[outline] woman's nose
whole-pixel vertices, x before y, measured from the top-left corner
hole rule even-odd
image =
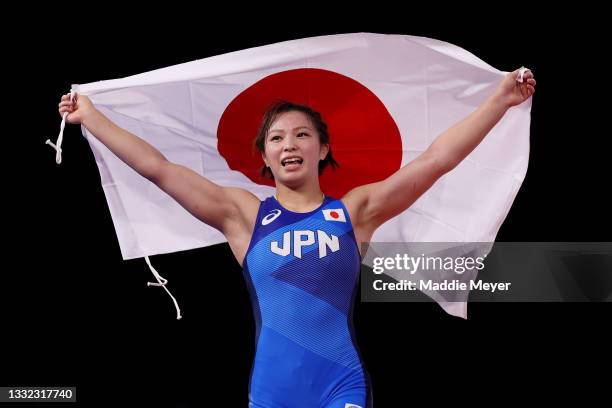
[[[285,140],[284,146],[284,150],[287,151],[295,149],[295,141],[293,137],[286,137]]]

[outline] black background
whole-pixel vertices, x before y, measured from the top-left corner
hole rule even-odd
[[[72,84],[111,79],[254,46],[318,35],[361,31],[426,36],[460,45],[498,69],[509,71],[524,65],[532,69],[538,82],[532,110],[531,153],[528,174],[508,216],[497,236],[498,241],[609,241],[609,162],[606,89],[609,75],[601,40],[607,26],[596,11],[551,8],[537,12],[527,4],[509,3],[497,7],[464,5],[444,10],[407,5],[399,11],[385,5],[351,6],[332,14],[327,8],[306,3],[280,6],[261,5],[256,16],[251,11],[149,7],[138,16],[101,3],[93,12],[74,5],[56,18],[46,17],[42,9],[5,34],[15,57],[9,59],[11,96],[5,102],[4,174],[10,192],[5,199],[5,235],[1,289],[2,354],[0,385],[76,385],[79,405],[88,406],[107,401],[113,406],[128,400],[138,405],[246,407],[248,380],[254,349],[254,324],[247,291],[239,267],[226,244],[151,258],[182,307],[184,318],[179,322],[164,290],[145,286],[152,277],[143,259],[122,261],[94,158],[77,125],[67,127],[64,142],[64,162],[57,167],[52,149],[43,142],[56,139],[60,120],[56,105]],[[594,371],[609,368],[610,304],[564,303],[518,304],[470,303],[468,320],[451,317],[433,303],[357,303],[355,313],[357,340],[373,382],[376,407],[406,407],[423,398],[431,403],[512,401],[523,404],[526,393],[534,392],[540,402],[575,392],[576,378],[592,378],[588,397],[603,390]]]

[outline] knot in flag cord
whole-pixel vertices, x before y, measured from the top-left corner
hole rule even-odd
[[[146,262],[157,281],[157,283],[153,282],[147,282],[147,286],[156,286],[163,287],[171,298],[177,311],[177,321],[182,318],[179,306],[176,300],[165,285],[169,282],[159,274],[151,264],[148,256],[145,256]],[[56,149],[56,163],[59,165],[62,161],[62,150],[61,146],[67,117],[69,113],[64,111],[62,118],[59,134],[55,144],[48,138],[45,143]],[[70,91],[70,99],[73,103],[75,95],[75,91]]]
[[[145,256],[146,263],[147,263],[151,271],[157,280],[157,283],[153,282],[147,282],[147,286],[162,286],[171,298],[175,306],[177,313],[177,320],[180,320],[182,318],[179,306],[176,300],[165,285],[167,284],[167,279],[163,278],[155,269],[151,264],[148,256]]]

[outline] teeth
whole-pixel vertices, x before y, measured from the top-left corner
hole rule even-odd
[[[302,163],[302,159],[296,158],[292,159],[284,160],[282,163],[283,167],[284,166],[288,164],[295,163]]]

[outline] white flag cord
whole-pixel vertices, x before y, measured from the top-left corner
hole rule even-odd
[[[70,112],[64,112],[62,116],[62,121],[60,127],[60,131],[55,145],[49,138],[44,142],[52,147],[56,150],[56,163],[59,165],[62,161],[62,151],[61,146],[63,139],[63,134],[65,127],[66,122],[66,118]],[[74,100],[75,92],[71,90],[70,95],[70,99],[72,103]]]
[[[175,306],[177,313],[177,320],[182,318],[179,306],[176,300],[165,285],[167,284],[167,280],[159,275],[159,274],[152,266],[147,255],[145,259],[149,267],[156,279],[158,283],[151,282],[147,282],[147,286],[159,286],[163,287],[171,298]],[[61,146],[63,139],[63,135],[66,123],[66,118],[70,112],[63,112],[59,135],[55,144],[48,138],[45,143],[56,149],[56,163],[59,165],[62,161],[62,150]],[[72,103],[74,100],[75,92],[71,90],[70,97]]]
[[[159,286],[163,287],[171,298],[175,306],[177,313],[177,320],[180,320],[182,318],[179,306],[176,300],[165,285],[167,284],[167,279],[163,278],[155,269],[151,264],[148,256],[145,256],[146,263],[147,263],[151,271],[155,277],[158,283],[152,282],[147,282],[147,286]]]

